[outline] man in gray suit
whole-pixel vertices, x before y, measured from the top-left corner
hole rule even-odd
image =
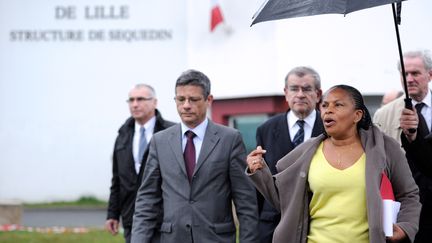
[[[145,169],[142,184],[137,195],[132,234],[132,242],[138,243],[153,242],[160,237],[160,242],[166,243],[175,242],[187,243],[236,242],[236,228],[233,217],[233,202],[239,222],[239,242],[258,242],[258,227],[257,203],[254,188],[244,172],[246,165],[246,154],[245,147],[239,132],[233,129],[216,124],[206,118],[207,110],[213,101],[213,97],[210,93],[210,81],[206,75],[198,71],[188,70],[181,74],[176,83],[175,90],[175,100],[181,123],[154,135],[151,141],[149,155]]]

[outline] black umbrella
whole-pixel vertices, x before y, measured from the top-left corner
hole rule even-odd
[[[400,24],[400,20],[401,2],[404,0],[267,0],[257,12],[254,16],[253,19],[252,25],[261,22],[281,19],[299,17],[333,13],[346,14],[360,10],[388,4],[392,4],[393,16],[394,20],[400,60],[402,74],[405,73],[402,51],[399,34],[398,24]],[[406,77],[403,75],[403,80],[405,95],[405,107],[412,109],[412,104],[408,94]]]

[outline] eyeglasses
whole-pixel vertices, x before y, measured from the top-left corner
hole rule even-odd
[[[152,100],[154,98],[152,97],[129,97],[129,99],[125,101],[128,103],[134,103],[132,102],[137,101],[139,103],[146,101]]]
[[[186,103],[187,100],[190,103],[188,104],[194,105],[203,100],[205,98],[203,97],[188,97],[188,98],[181,96],[178,96],[174,97],[176,104],[182,105]]]
[[[311,86],[307,86],[303,87],[299,86],[289,86],[288,89],[288,91],[293,93],[297,93],[301,90],[304,94],[310,94],[316,90]]]

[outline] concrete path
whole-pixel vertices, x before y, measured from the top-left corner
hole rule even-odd
[[[50,227],[54,226],[75,227],[82,227],[103,228],[106,218],[106,209],[100,209],[66,208],[51,208],[47,209],[23,209],[22,221],[21,225],[25,226],[34,227]]]

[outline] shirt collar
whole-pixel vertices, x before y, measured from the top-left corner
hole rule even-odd
[[[315,122],[317,113],[315,109],[308,115],[308,116],[303,119],[305,122],[309,127],[313,127],[314,123]],[[297,120],[301,119],[299,118],[290,110],[287,115],[288,123],[288,125],[290,129],[294,127],[296,124]]]
[[[208,119],[206,118],[204,121],[194,128],[192,129],[188,127],[182,122],[181,121],[181,126],[182,136],[184,136],[185,132],[189,130],[190,130],[195,133],[198,138],[202,140],[203,140],[208,123]]]
[[[427,107],[431,107],[432,105],[432,99],[431,92],[429,89],[426,95],[422,101],[421,102],[423,102]],[[412,98],[412,103],[414,107],[418,102],[413,99]]]
[[[155,126],[156,121],[156,117],[154,116],[143,125],[145,129],[145,131],[153,131],[153,130]],[[139,132],[140,129],[142,125],[135,121],[135,132]]]

